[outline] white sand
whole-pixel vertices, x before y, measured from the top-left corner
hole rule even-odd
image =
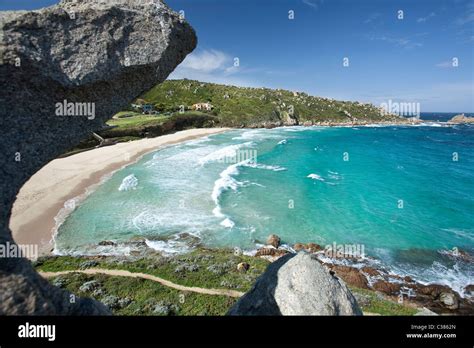
[[[28,182],[21,188],[13,207],[10,225],[15,241],[20,244],[38,244],[41,254],[52,250],[52,239],[55,226],[54,219],[66,201],[85,193],[87,188],[100,182],[101,178],[105,175],[137,160],[145,154],[165,146],[200,137],[225,131],[225,128],[204,128],[187,130],[154,138],[145,139],[103,147],[84,152],[64,158],[53,160],[32,176]]]

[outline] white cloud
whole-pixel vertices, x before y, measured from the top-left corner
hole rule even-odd
[[[445,62],[441,62],[437,64],[436,63],[436,67],[445,68],[453,68],[453,62],[451,61],[443,61]]]
[[[464,25],[474,21],[474,4],[473,2],[469,2],[465,9],[464,14],[464,15],[456,19],[456,24],[460,25]]]
[[[430,13],[430,14],[424,17],[421,17],[417,19],[418,24],[419,23],[423,23],[427,21],[431,18],[435,16],[436,14],[433,12]]]
[[[303,0],[302,2],[306,5],[311,7],[316,10],[323,4],[324,0]]]
[[[234,66],[234,57],[224,52],[215,49],[201,50],[198,49],[187,56],[183,62],[170,74],[169,79],[187,79],[224,84],[240,86],[259,86],[254,80],[243,75],[254,71],[241,66]]]
[[[380,18],[381,14],[379,13],[374,13],[370,15],[369,16],[364,22],[366,24],[373,22],[376,20]]]
[[[374,36],[370,37],[371,40],[382,41],[388,42],[389,43],[400,47],[409,49],[423,46],[423,44],[419,42],[413,41],[412,39],[404,38],[399,38],[387,36],[382,35],[384,36]]]
[[[203,50],[201,51],[196,51],[188,55],[185,59],[180,65],[180,68],[183,69],[191,70],[209,73],[213,71],[226,69],[230,65],[231,57],[223,52],[216,50]]]

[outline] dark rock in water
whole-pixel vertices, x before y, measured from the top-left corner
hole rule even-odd
[[[270,245],[274,247],[274,248],[278,248],[280,246],[281,242],[281,241],[280,237],[274,234],[270,235],[269,236],[267,239],[267,245]]]
[[[194,248],[199,246],[201,243],[201,239],[198,237],[194,235],[184,232],[183,233],[179,233],[174,239],[175,240],[182,241],[186,243],[190,248]]]
[[[116,246],[116,243],[112,241],[106,240],[104,241],[102,241],[97,244],[100,246]]]
[[[394,254],[394,258],[398,264],[414,265],[422,267],[430,268],[434,261],[437,261],[443,264],[452,264],[452,260],[446,255],[440,253],[436,250],[428,249],[414,248],[409,249],[397,250]]]
[[[467,285],[464,289],[464,290],[468,295],[473,296],[474,292],[474,284],[471,284]]]
[[[0,139],[1,194],[0,207],[0,243],[13,243],[8,223],[13,202],[22,185],[41,167],[77,144],[92,132],[102,128],[105,121],[124,108],[129,102],[165,79],[196,45],[197,40],[193,29],[175,13],[160,1],[113,0],[63,1],[59,4],[36,11],[0,12],[0,86],[0,127],[3,133]],[[89,299],[79,299],[71,305],[68,292],[52,286],[35,272],[28,260],[20,258],[1,258],[0,263],[0,314],[32,315],[105,314],[111,313],[101,304]],[[73,115],[60,108],[65,105]]]
[[[303,252],[295,255],[291,254],[282,257],[269,265],[265,273],[258,278],[252,289],[243,296],[229,311],[227,315],[363,315],[356,300],[343,281],[329,274],[329,270],[319,263],[312,255]]]
[[[358,288],[369,289],[367,278],[362,274],[360,272],[357,268],[341,265],[333,265],[329,268],[334,271],[336,276],[341,278],[348,284]]]

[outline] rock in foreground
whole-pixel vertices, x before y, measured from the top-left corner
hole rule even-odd
[[[265,272],[257,281],[251,290],[242,297],[229,311],[227,315],[354,315],[362,315],[362,312],[353,296],[343,281],[334,276],[311,255],[302,252],[295,255],[289,255],[282,257],[270,265]]]
[[[175,13],[159,0],[63,0],[57,5],[36,11],[0,12],[0,123],[3,134],[0,141],[1,192],[0,209],[0,244],[13,243],[8,223],[15,198],[22,185],[41,167],[81,141],[91,133],[103,127],[104,122],[154,85],[163,81],[196,45],[197,40],[193,29]],[[52,286],[35,272],[28,261],[22,258],[0,258],[0,314],[32,315],[106,314],[110,312],[102,305],[91,299],[71,301],[68,293]]]

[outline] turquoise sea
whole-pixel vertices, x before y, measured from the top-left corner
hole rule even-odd
[[[204,245],[214,247],[239,247],[245,250],[254,250],[271,233],[279,235],[284,243],[291,245],[297,242],[315,242],[324,246],[330,244],[362,244],[367,256],[376,264],[398,274],[411,276],[421,282],[434,282],[446,284],[459,291],[466,285],[474,282],[474,264],[455,255],[455,249],[474,253],[474,127],[465,125],[447,126],[433,124],[421,126],[377,126],[345,128],[297,127],[234,130],[169,147],[144,156],[140,161],[116,172],[76,207],[60,225],[56,238],[56,252],[85,254],[104,253],[129,253],[132,247],[125,243],[118,246],[97,246],[98,242],[106,240],[126,242],[135,237],[144,237],[150,247],[172,253],[190,251],[189,234]],[[256,161],[245,159],[256,155]]]

